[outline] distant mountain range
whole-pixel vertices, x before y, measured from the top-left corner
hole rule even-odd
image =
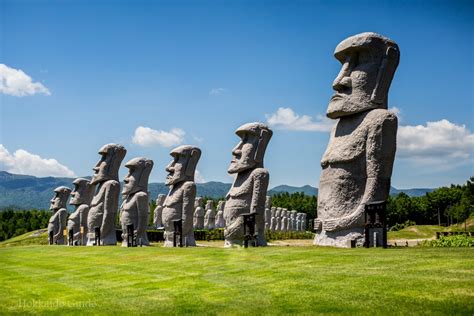
[[[37,177],[33,176],[12,174],[4,171],[0,171],[0,208],[9,207],[15,207],[21,209],[28,209],[32,208],[41,209],[48,209],[50,201],[53,195],[53,189],[62,185],[72,187],[72,182],[75,178]],[[197,183],[197,192],[198,196],[206,196],[214,198],[221,198],[225,196],[231,187],[231,183],[213,182]],[[297,187],[285,185],[279,185],[269,190],[269,195],[285,192],[291,193],[302,192],[308,195],[317,195],[318,189],[308,185]],[[152,198],[156,198],[158,194],[168,194],[168,188],[164,183],[149,183],[149,190]],[[428,192],[434,191],[431,189],[417,189],[399,190],[392,187],[390,193],[393,195],[403,192],[410,196],[421,196]]]

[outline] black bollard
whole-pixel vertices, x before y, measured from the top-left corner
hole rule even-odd
[[[244,213],[246,214],[242,214],[244,227],[244,247],[248,249],[249,241],[253,247],[257,247],[255,224],[255,213]]]
[[[71,228],[68,232],[68,245],[70,246],[74,246],[73,234],[73,230]]]
[[[173,247],[177,247],[177,237],[179,234],[179,247],[183,247],[182,225],[182,219],[178,219],[180,220],[173,220],[174,229],[173,236]]]
[[[49,245],[53,245],[54,241],[53,240],[53,235],[54,237],[53,231],[50,231],[49,234],[48,238],[49,240]]]
[[[128,226],[127,224],[127,247],[136,247],[136,241],[134,232],[134,228],[133,224],[129,224]]]
[[[98,226],[96,227],[95,228],[95,246],[100,246],[101,235],[100,231],[100,227]]]

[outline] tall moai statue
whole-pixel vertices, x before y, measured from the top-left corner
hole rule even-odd
[[[215,228],[224,228],[225,226],[224,211],[225,205],[225,201],[219,201],[217,208],[217,212],[215,220]]]
[[[301,229],[302,231],[306,231],[307,223],[307,215],[306,213],[302,213],[301,224]]]
[[[162,217],[163,206],[166,196],[165,194],[159,194],[156,200],[156,206],[154,210],[153,217],[153,225],[156,229],[163,228]]]
[[[281,231],[282,225],[282,213],[283,209],[281,207],[277,207],[276,210],[275,214],[276,220],[276,224],[275,231]]]
[[[128,243],[129,233],[129,229],[132,228],[133,238],[137,245],[149,246],[149,242],[146,230],[148,225],[149,213],[148,179],[154,164],[152,160],[141,157],[131,159],[124,166],[129,169],[128,173],[124,179],[124,186],[122,192],[123,200],[120,209],[120,221],[122,229],[122,247],[126,247]]]
[[[281,216],[281,222],[280,229],[283,233],[284,232],[288,231],[289,224],[289,220],[288,215],[289,215],[288,211],[284,208],[281,212],[280,214]]]
[[[271,207],[271,215],[270,230],[272,231],[276,231],[277,220],[276,215],[276,207]]]
[[[198,147],[187,145],[182,145],[169,152],[173,159],[166,168],[168,175],[165,183],[170,189],[165,201],[162,218],[165,230],[164,233],[164,247],[173,247],[173,237],[175,232],[173,220],[182,220],[182,230],[183,242],[188,246],[196,246],[194,235],[193,224],[194,206],[196,195],[196,186],[194,181],[195,171],[202,152]]]
[[[73,181],[74,189],[71,193],[71,198],[69,204],[74,205],[76,210],[69,216],[67,224],[69,233],[72,232],[73,236],[73,245],[86,245],[87,241],[87,220],[89,211],[89,207],[94,193],[95,186],[91,184],[88,179],[78,178]]]
[[[66,228],[67,222],[68,212],[66,208],[67,201],[69,197],[71,192],[70,188],[64,186],[60,186],[54,190],[55,194],[50,203],[50,209],[53,213],[49,220],[48,225],[48,237],[51,244],[55,244],[62,245],[65,243],[64,236],[64,231]]]
[[[334,55],[342,63],[342,69],[333,83],[334,94],[328,104],[327,117],[338,120],[331,133],[329,143],[321,161],[322,170],[320,179],[318,201],[318,217],[315,223],[316,236],[314,241],[315,245],[350,247],[352,239],[360,246],[363,242],[364,211],[366,203],[387,200],[389,192],[391,175],[396,148],[397,118],[394,113],[387,110],[389,88],[399,61],[399,47],[394,41],[375,33],[362,33],[343,40],[336,48]]]
[[[265,207],[264,219],[265,221],[265,230],[270,230],[271,224],[271,216],[272,218],[271,209],[271,196],[266,196]]]
[[[100,234],[100,245],[117,245],[115,224],[118,207],[120,192],[119,171],[120,165],[125,156],[127,151],[122,145],[116,144],[105,144],[99,151],[101,158],[93,169],[94,173],[90,184],[98,186],[91,202],[87,221],[88,231],[88,236],[87,245],[94,245],[96,237],[96,228]]]
[[[268,144],[272,136],[273,132],[265,125],[261,123],[250,123],[240,126],[235,132],[241,139],[237,146],[232,151],[233,158],[228,171],[229,174],[237,174],[231,188],[226,197],[226,201],[224,214],[226,225],[224,232],[225,242],[225,247],[231,247],[235,244],[242,245],[244,240],[244,223],[242,214],[251,213],[255,214],[256,222],[257,246],[266,246],[264,213],[265,209],[265,202],[269,180],[269,173],[264,167],[264,155]]]
[[[204,222],[205,212],[203,206],[203,198],[201,197],[196,197],[194,206],[195,208],[193,219],[193,223],[194,229],[199,230],[205,229],[204,228]]]
[[[290,213],[290,215],[291,229],[288,230],[295,231],[297,230],[297,220],[296,215],[297,217],[297,212],[296,210],[292,210]]]
[[[206,207],[204,221],[204,229],[211,230],[215,228],[215,223],[216,215],[213,206],[213,202],[212,200],[208,200],[206,204]]]

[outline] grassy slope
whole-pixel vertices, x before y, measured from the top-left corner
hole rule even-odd
[[[221,314],[321,313],[370,314],[376,313],[427,314],[474,314],[474,309],[474,249],[409,248],[399,249],[341,249],[310,247],[275,247],[240,249],[202,248],[162,248],[158,247],[136,248],[100,247],[26,246],[25,247],[0,247],[0,312],[81,313],[91,312],[100,314],[123,313],[196,313]]]
[[[457,224],[446,227],[434,225],[416,225],[407,227],[399,231],[388,232],[388,239],[413,239],[432,238],[436,238],[436,232],[451,231],[464,231],[465,226],[468,231],[474,231],[474,218],[467,219],[466,226],[464,224]]]

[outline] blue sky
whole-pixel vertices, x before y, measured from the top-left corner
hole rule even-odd
[[[397,188],[432,187],[464,182],[474,174],[473,2],[397,1],[112,1],[15,1],[1,0],[0,5],[0,83],[0,169],[12,172],[39,175],[90,175],[98,158],[97,151],[104,143],[115,142],[123,144],[128,150],[126,160],[139,156],[151,158],[156,163],[149,180],[163,183],[170,149],[180,143],[197,144],[203,152],[198,168],[201,180],[231,182],[231,178],[226,173],[237,138],[233,131],[241,124],[252,121],[273,122],[274,136],[267,151],[266,165],[271,175],[270,187],[281,184],[318,186],[320,171],[319,162],[328,142],[328,120],[323,117],[332,91],[331,85],[341,66],[333,56],[334,47],[346,37],[368,31],[380,33],[396,41],[401,49],[401,61],[391,87],[388,105],[399,113],[398,150],[391,183]]]

